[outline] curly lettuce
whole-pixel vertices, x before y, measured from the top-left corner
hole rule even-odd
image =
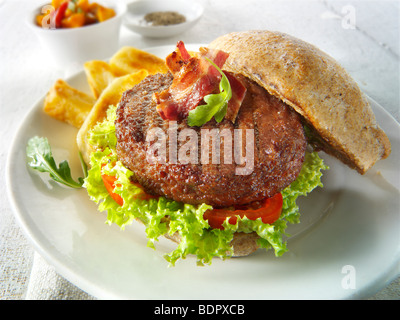
[[[322,170],[328,169],[316,152],[307,153],[303,167],[296,181],[281,192],[284,200],[281,217],[272,224],[263,224],[260,219],[254,220],[238,217],[236,224],[224,223],[224,230],[210,228],[208,222],[203,218],[203,214],[212,207],[206,204],[198,205],[191,205],[169,200],[164,197],[145,199],[137,196],[143,192],[137,185],[130,182],[130,178],[133,173],[122,165],[116,155],[115,118],[116,106],[110,106],[105,120],[94,127],[90,133],[89,141],[97,150],[91,154],[90,167],[84,185],[91,199],[97,203],[99,211],[108,213],[106,223],[111,224],[115,223],[123,229],[135,220],[139,220],[143,222],[148,240],[148,246],[153,248],[161,235],[178,233],[181,241],[171,253],[165,255],[165,259],[172,265],[190,255],[196,255],[198,265],[211,264],[213,257],[224,259],[231,257],[233,253],[231,243],[234,232],[256,232],[259,236],[258,244],[262,248],[274,250],[276,257],[288,252],[285,239],[288,235],[284,232],[288,223],[298,223],[300,219],[300,212],[295,200],[300,196],[305,196],[315,188],[323,186],[321,182]],[[124,201],[122,206],[118,205],[108,193],[101,178],[102,173],[116,177],[114,192],[120,195]]]

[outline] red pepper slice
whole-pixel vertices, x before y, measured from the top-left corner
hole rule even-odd
[[[61,28],[62,26],[62,20],[65,16],[66,11],[68,7],[69,1],[65,1],[56,9],[55,14],[54,20],[55,22],[56,28]]]
[[[242,218],[245,216],[251,220],[255,220],[261,217],[262,223],[270,224],[274,222],[278,219],[280,215],[282,210],[283,200],[281,193],[279,193],[270,198],[266,198],[262,203],[262,206],[257,209],[240,209],[236,210],[222,209],[217,209],[207,210],[204,214],[204,219],[207,220],[210,226],[215,229],[224,229],[223,225],[222,225],[225,220],[229,218],[228,222],[231,224],[236,224],[237,220],[237,216]]]

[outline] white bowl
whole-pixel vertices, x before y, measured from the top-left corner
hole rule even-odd
[[[142,35],[142,36],[154,38],[161,38],[170,37],[185,32],[195,25],[201,17],[204,10],[202,6],[195,2],[190,0],[140,0],[129,3],[127,7],[127,12],[124,18],[124,25],[131,30]],[[154,26],[147,24],[144,20],[144,16],[148,13],[154,12],[157,11],[175,11],[185,16],[187,22],[165,26]]]
[[[36,35],[41,43],[44,49],[57,65],[64,65],[74,63],[80,63],[96,59],[104,59],[109,57],[117,51],[119,46],[119,35],[122,18],[126,11],[126,4],[115,1],[100,0],[99,3],[105,6],[113,8],[116,12],[116,16],[103,22],[77,28],[53,29],[45,29],[37,25],[35,19],[36,15],[40,13],[44,5],[31,12],[28,18],[28,24]]]

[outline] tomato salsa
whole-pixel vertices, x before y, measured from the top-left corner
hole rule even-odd
[[[71,28],[75,28],[102,22],[114,17],[116,13],[114,9],[103,6],[95,2],[91,3],[87,0],[52,0],[51,4],[42,7],[42,12],[36,16],[36,21],[37,25],[43,28],[50,29]]]

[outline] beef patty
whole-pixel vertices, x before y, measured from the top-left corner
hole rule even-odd
[[[117,109],[116,130],[117,142],[117,154],[122,163],[134,173],[133,177],[150,194],[161,195],[174,200],[192,204],[206,203],[215,207],[224,207],[246,204],[272,196],[282,190],[297,178],[303,163],[307,144],[299,115],[284,103],[253,82],[241,76],[237,76],[247,87],[247,92],[234,124],[226,119],[219,123],[213,119],[201,127],[188,127],[186,119],[178,122],[171,122],[162,120],[152,99],[153,93],[162,91],[169,87],[173,79],[170,73],[148,76],[139,84],[124,93]],[[211,142],[209,149],[210,156],[207,162],[205,142],[202,135],[208,129],[219,129],[219,133],[230,133],[233,147],[229,148],[230,138],[224,139],[213,146],[220,147],[219,163],[212,160],[213,151]],[[235,149],[239,140],[234,139],[234,131],[242,133],[242,149]],[[246,161],[242,164],[235,156],[238,150],[243,151],[242,156]],[[156,129],[162,134],[150,140],[148,134]],[[192,139],[175,140],[181,133]],[[170,151],[176,151],[179,156],[170,158]],[[253,136],[253,143],[245,138],[248,133]],[[162,152],[161,146],[166,146],[166,151]]]

